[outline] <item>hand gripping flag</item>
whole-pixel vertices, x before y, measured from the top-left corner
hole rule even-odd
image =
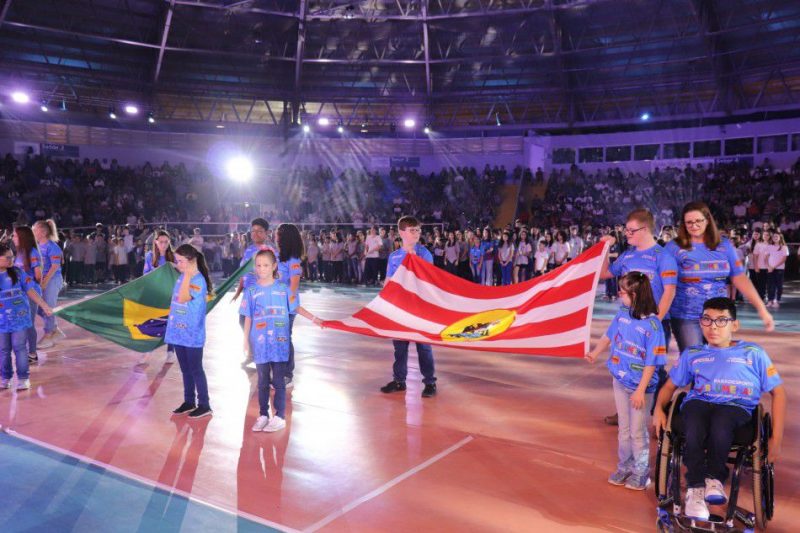
[[[173,290],[179,274],[171,264],[165,264],[144,276],[99,295],[56,310],[55,315],[124,347],[140,352],[152,351],[162,344]],[[241,276],[253,268],[250,260],[214,290],[214,294],[208,299],[206,313],[210,312],[220,300],[238,281]]]
[[[407,255],[389,282],[369,304],[347,319],[324,322],[325,327],[372,336],[477,350],[563,357],[582,357],[589,349],[590,328],[594,301],[601,268],[607,249],[606,243],[598,243],[568,263],[545,275],[522,283],[499,287],[481,286],[452,275],[412,255]]]

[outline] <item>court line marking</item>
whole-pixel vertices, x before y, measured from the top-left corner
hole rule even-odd
[[[12,436],[77,460],[83,463],[102,468],[119,476],[136,481],[144,485],[159,489],[169,494],[175,494],[185,498],[190,501],[236,517],[241,517],[256,523],[289,533],[301,533],[300,530],[253,515],[249,513],[232,509],[200,499],[180,489],[174,488],[160,482],[154,481],[111,465],[40,440],[20,433],[15,430],[6,427],[1,430]]]
[[[340,509],[330,514],[319,521],[303,529],[303,533],[311,533],[320,529],[340,517],[364,503],[382,494],[401,482],[405,480],[457,450],[475,439],[473,436],[468,436],[450,447],[420,464],[403,473],[361,497],[347,504]]]

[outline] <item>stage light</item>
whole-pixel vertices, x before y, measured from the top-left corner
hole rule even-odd
[[[304,133],[309,133],[311,130],[310,126],[306,124],[302,126],[302,129]]]
[[[318,125],[324,127],[329,125],[330,123],[329,119],[326,117],[320,117],[318,120]]]
[[[498,126],[498,127],[502,125],[500,117],[499,112],[496,112],[496,126]]]
[[[422,131],[426,134],[430,134],[431,130],[429,126],[427,124]]]
[[[412,129],[414,128],[416,123],[414,119],[409,118],[404,120],[404,125],[406,129]]]
[[[30,100],[30,99],[27,93],[20,91],[16,91],[11,94],[12,99],[15,103],[22,104],[27,104]]]
[[[226,166],[226,170],[229,178],[234,181],[243,182],[247,182],[252,179],[254,172],[254,168],[252,162],[244,156],[236,156],[229,160]]]
[[[126,113],[130,115],[134,115],[138,114],[139,110],[137,106],[131,104],[127,104],[124,109]]]
[[[40,110],[43,112],[48,112],[49,110],[49,108],[47,104],[43,101],[40,106]]]
[[[149,124],[153,124],[156,122],[154,116],[155,115],[151,112],[149,112],[147,118],[147,120]]]
[[[110,119],[115,120],[117,119],[117,116],[115,112],[115,110],[112,106],[112,108],[109,108],[109,110],[108,115]]]
[[[340,124],[337,128],[337,132],[341,134],[345,131],[343,126],[341,125]]]
[[[66,112],[67,111],[67,107],[65,99],[62,99],[61,105],[60,108],[62,112]]]
[[[648,121],[651,117],[649,113],[650,112],[643,112],[640,116],[640,120],[643,121]]]

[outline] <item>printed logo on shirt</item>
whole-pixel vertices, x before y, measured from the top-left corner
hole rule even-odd
[[[256,325],[256,329],[263,329],[267,327],[267,326],[266,322],[257,322]]]
[[[727,363],[734,364],[744,364],[750,366],[754,365],[753,364],[752,360],[748,358],[738,357],[731,357],[726,360]]]
[[[677,275],[677,271],[671,270],[667,270],[669,271],[664,271],[661,273],[661,277],[663,278],[672,277],[676,277]]]
[[[288,341],[288,338],[283,336],[280,336],[276,338],[277,342],[279,342],[284,343]]]
[[[778,372],[774,365],[770,365],[767,369],[766,373],[768,377],[773,377],[778,375]]]
[[[636,372],[641,372],[644,370],[644,366],[643,365],[634,363],[630,365],[631,370],[638,371]]]
[[[690,364],[695,365],[707,363],[711,363],[715,362],[715,358],[713,357],[702,357],[692,360]],[[701,350],[694,350],[696,352]]]
[[[667,352],[666,346],[656,346],[653,351],[655,355],[665,355]]]
[[[620,359],[619,356],[615,355],[614,354],[611,358],[611,360],[612,364],[617,365],[620,363]]]
[[[190,284],[190,289],[193,290],[198,291],[200,290],[200,286],[194,284]]]
[[[619,322],[626,324],[630,324],[631,322],[631,320],[630,319],[623,316],[618,318]]]

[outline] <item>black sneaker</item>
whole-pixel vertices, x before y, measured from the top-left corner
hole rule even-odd
[[[400,391],[406,391],[406,386],[405,382],[391,381],[386,385],[380,388],[380,391],[384,393],[390,393]]]
[[[206,416],[212,416],[213,412],[210,407],[206,406],[200,406],[195,409],[188,414],[189,418],[200,418]]]
[[[293,387],[293,379],[290,377],[284,377],[285,388],[288,389]]]
[[[37,364],[39,360],[38,355],[37,353],[29,353],[28,357],[29,363],[30,364]]]
[[[421,395],[424,398],[432,397],[432,396],[436,395],[436,385],[434,384],[426,384]]]
[[[173,414],[178,415],[182,415],[187,413],[196,409],[196,405],[188,402],[183,402],[177,409],[173,410]]]

